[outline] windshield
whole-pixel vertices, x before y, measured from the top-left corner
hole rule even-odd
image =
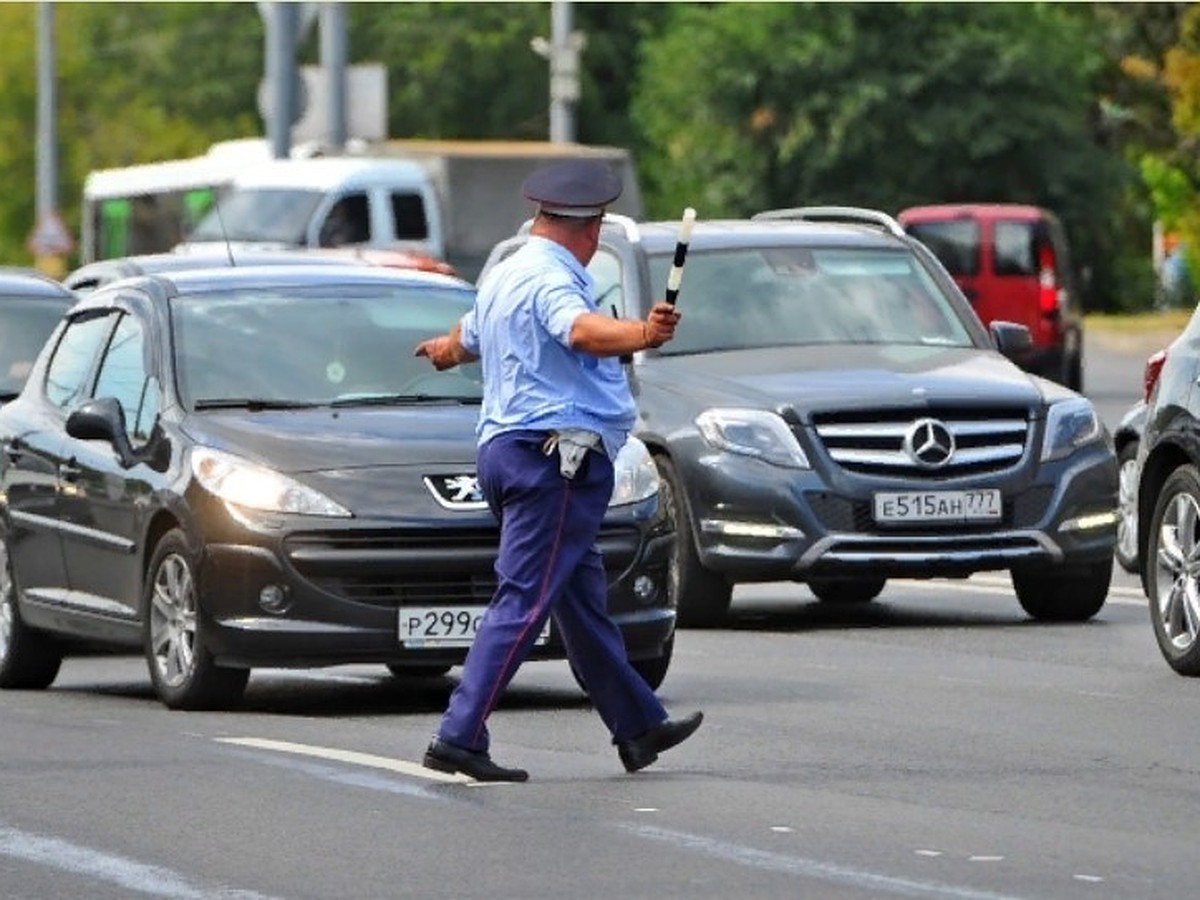
[[[917,259],[903,251],[844,248],[765,247],[689,253],[678,302],[683,318],[674,339],[660,351],[667,355],[762,347],[848,343],[972,346],[971,336],[952,304]],[[665,286],[673,255],[667,254],[650,257],[651,284]]]
[[[14,395],[20,391],[37,355],[70,304],[0,295],[0,398]]]
[[[193,409],[241,407],[263,409],[332,404],[345,406],[432,401],[477,402],[481,395],[481,378],[477,362],[438,373],[426,358],[412,355],[419,341],[447,332],[474,302],[473,289],[456,287],[328,284],[320,287],[252,289],[178,296],[170,302],[178,390],[185,405]]]
[[[224,192],[214,206],[198,223],[188,238],[189,242],[226,241],[264,242],[298,245],[305,244],[308,224],[325,194],[315,190],[291,189],[252,189],[235,187]]]

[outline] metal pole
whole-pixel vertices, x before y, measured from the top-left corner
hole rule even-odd
[[[266,76],[269,100],[268,136],[273,158],[279,159],[289,158],[291,149],[291,128],[294,123],[297,105],[296,88],[297,73],[295,59],[299,4],[282,0],[274,0],[269,7],[269,14],[266,18],[267,30]]]
[[[54,72],[55,64],[54,3],[44,0],[38,4],[36,138],[36,194],[35,221],[40,222],[57,209],[55,114],[56,101]]]
[[[347,139],[346,71],[347,63],[347,44],[345,8],[343,2],[326,2],[321,5],[320,34],[320,55],[329,96],[327,138],[331,150],[336,153],[344,149]]]
[[[552,23],[550,54],[550,141],[557,143],[574,142],[575,135],[574,107],[579,95],[578,63],[582,40],[580,35],[572,33],[572,12],[570,0],[555,0],[552,4]]]

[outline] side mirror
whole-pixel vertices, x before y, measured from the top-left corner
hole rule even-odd
[[[1033,345],[1031,333],[1025,325],[1004,321],[994,321],[988,326],[995,347],[1000,353],[1009,358],[1018,357],[1029,352]]]
[[[82,440],[102,440],[108,442],[115,449],[124,468],[128,468],[135,464],[136,460],[126,432],[124,413],[118,401],[111,396],[87,401],[71,412],[66,421],[66,431],[69,436]]]

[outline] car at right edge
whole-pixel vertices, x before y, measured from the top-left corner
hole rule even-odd
[[[822,603],[864,603],[876,598],[891,578],[965,577],[983,571],[1009,571],[1020,606],[1036,620],[1084,621],[1104,607],[1110,585],[1117,520],[1117,465],[1112,440],[1089,401],[1074,390],[1023,370],[1009,358],[1030,350],[1028,328],[999,320],[986,328],[936,256],[884,212],[836,207],[768,211],[748,220],[697,221],[690,240],[678,304],[683,316],[673,342],[634,354],[628,368],[640,411],[636,434],[651,449],[660,472],[662,502],[677,527],[669,581],[681,626],[712,627],[725,622],[736,583],[802,581]],[[679,233],[679,222],[640,222],[608,215],[590,271],[602,313],[642,318],[665,289]],[[531,238],[527,227],[493,249],[484,273]]]
[[[1159,648],[1168,665],[1181,675],[1200,676],[1200,398],[1197,394],[1197,378],[1200,372],[1200,319],[1195,312],[1180,335],[1164,350],[1149,357],[1145,374],[1145,418],[1137,461],[1137,544],[1142,584],[1149,601],[1151,621]]]

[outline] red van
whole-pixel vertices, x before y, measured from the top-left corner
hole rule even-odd
[[[997,319],[1027,325],[1034,342],[1029,355],[1017,360],[1026,370],[1045,376],[1078,391],[1082,390],[1082,317],[1073,278],[1066,233],[1057,217],[1046,209],[1028,205],[993,203],[985,204],[942,204],[905,208],[897,218],[908,233],[926,245],[936,255],[970,301],[985,325]]]

